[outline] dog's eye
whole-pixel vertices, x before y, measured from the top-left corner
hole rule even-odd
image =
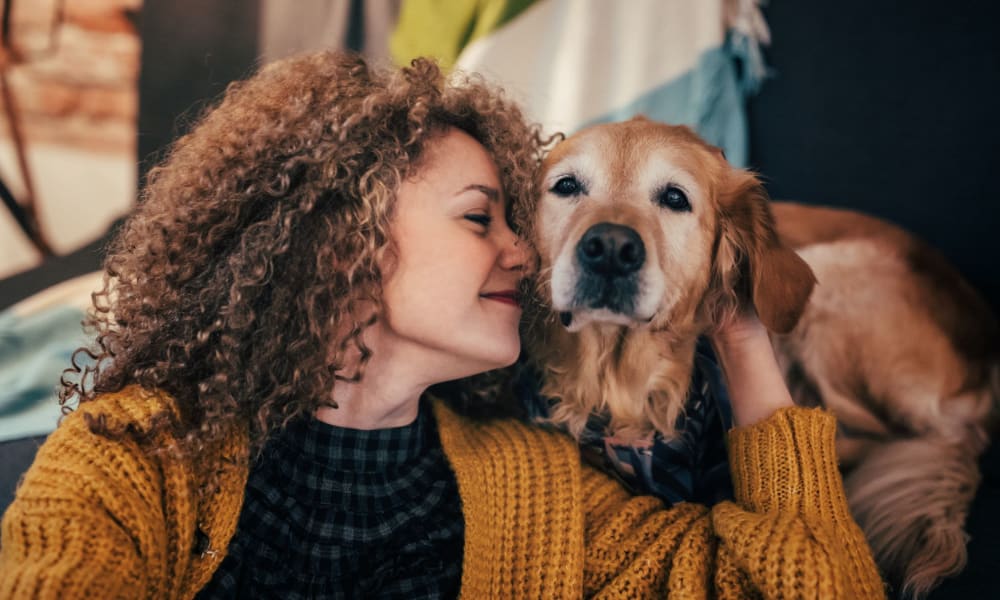
[[[583,190],[581,183],[574,176],[564,176],[557,181],[551,189],[550,191],[561,197],[567,197],[579,195]]]
[[[660,206],[668,208],[674,211],[683,212],[687,212],[691,211],[691,206],[685,193],[678,187],[671,185],[660,192],[657,196],[657,201]]]

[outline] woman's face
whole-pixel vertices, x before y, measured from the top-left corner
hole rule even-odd
[[[386,351],[386,344],[396,344],[390,353],[417,362],[433,382],[451,380],[511,364],[517,359],[520,348],[518,325],[521,312],[515,292],[531,257],[527,244],[519,241],[506,222],[505,200],[496,165],[481,144],[461,130],[451,129],[429,142],[418,174],[398,187],[392,232],[399,258],[384,284],[383,299],[386,314],[377,351]]]

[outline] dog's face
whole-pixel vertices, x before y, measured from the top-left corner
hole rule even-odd
[[[578,435],[592,413],[609,414],[611,430],[625,439],[638,438],[655,429],[669,436],[689,386],[695,339],[751,303],[766,327],[775,332],[789,332],[801,314],[815,281],[810,268],[792,251],[779,243],[764,187],[751,173],[730,167],[718,149],[708,145],[688,129],[637,118],[627,122],[595,126],[564,140],[548,155],[541,169],[540,194],[529,229],[539,254],[538,293],[545,314],[558,317],[527,329],[529,344],[547,371],[543,394],[558,399],[551,418]],[[570,334],[552,335],[551,327],[565,328]]]
[[[528,327],[528,343],[547,372],[543,393],[558,400],[551,418],[578,435],[592,413],[608,414],[611,430],[624,439],[638,438],[655,429],[668,436],[689,387],[695,340],[749,304],[755,307],[764,325],[774,332],[789,332],[801,314],[815,281],[810,268],[792,251],[779,243],[764,187],[751,173],[730,167],[718,149],[708,145],[688,129],[637,118],[627,122],[595,126],[566,139],[551,152],[542,165],[540,190],[529,229],[539,254],[538,293],[546,318],[542,327]],[[563,328],[571,333],[555,335],[551,327]]]
[[[542,168],[541,193],[535,216],[535,241],[540,255],[542,280],[548,284],[547,299],[569,331],[578,331],[592,323],[659,327],[719,319],[720,304],[741,292],[755,304],[766,326],[775,331],[788,331],[798,317],[812,287],[812,275],[802,261],[778,243],[763,187],[750,173],[730,167],[718,149],[703,142],[686,127],[665,125],[637,117],[629,122],[592,127],[562,142],[548,156]]]
[[[709,283],[713,249],[718,227],[718,187],[722,173],[713,151],[684,130],[636,119],[628,123],[590,128],[560,144],[548,157],[543,168],[542,193],[536,216],[538,248],[544,274],[549,273],[551,304],[569,330],[576,331],[594,321],[633,326],[667,322],[676,310],[690,310],[689,298],[702,296]]]

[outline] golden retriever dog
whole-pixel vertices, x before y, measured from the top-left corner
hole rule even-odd
[[[966,562],[964,520],[979,480],[977,462],[996,418],[998,389],[997,324],[985,303],[937,254],[905,232],[883,222],[851,212],[770,202],[760,181],[750,172],[730,167],[720,150],[705,143],[687,128],[640,119],[591,127],[559,143],[545,159],[530,231],[541,260],[535,302],[525,328],[527,354],[540,375],[541,394],[551,405],[547,418],[579,438],[595,415],[600,416],[604,435],[617,442],[648,446],[651,436],[672,437],[689,393],[697,339],[751,303],[768,331],[796,402],[809,406],[822,405],[833,411],[841,424],[838,441],[849,502],[889,583],[904,593],[920,597],[943,577],[959,572]]]

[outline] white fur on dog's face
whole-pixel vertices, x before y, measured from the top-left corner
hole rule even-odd
[[[712,182],[695,177],[706,157],[691,155],[691,147],[659,141],[657,130],[634,128],[627,139],[598,127],[577,135],[560,145],[546,160],[541,184],[543,191],[537,214],[538,231],[537,242],[544,274],[549,269],[550,301],[554,311],[573,314],[568,327],[573,332],[593,322],[632,326],[669,322],[672,310],[693,293],[699,296],[707,287],[716,229],[716,210],[710,187]],[[581,296],[581,289],[594,290],[594,276],[587,274],[577,257],[577,245],[588,228],[601,222],[631,227],[638,235],[645,247],[645,260],[628,282],[624,277],[602,279],[599,285],[628,287],[632,301],[625,311],[602,305],[601,301]],[[657,199],[671,185],[685,193],[691,211],[679,211],[661,205]],[[580,185],[580,193],[569,197],[557,193],[554,188],[561,179],[572,176]]]

